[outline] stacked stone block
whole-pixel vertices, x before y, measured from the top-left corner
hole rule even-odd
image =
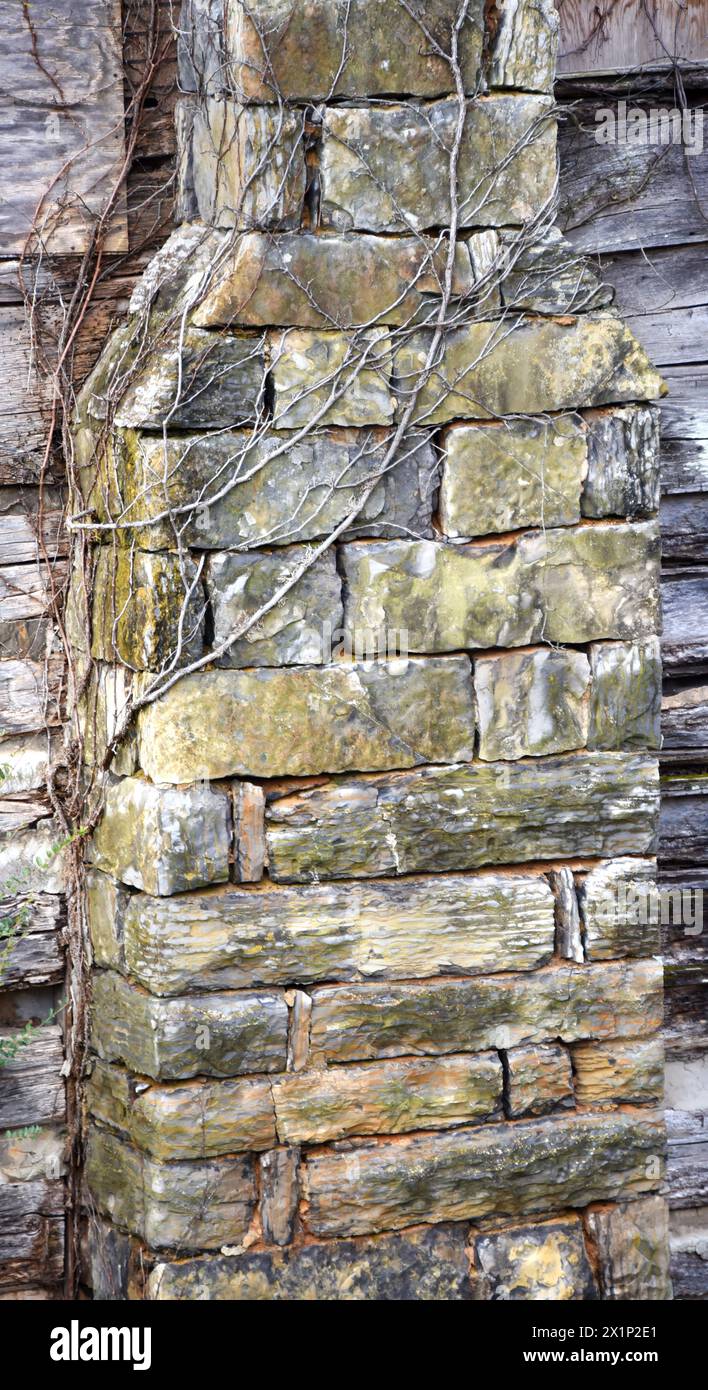
[[[551,102],[556,20],[550,4],[292,0],[193,2],[183,20],[182,203],[194,216],[156,257],[82,395],[74,435],[95,548],[81,719],[88,765],[105,769],[104,815],[92,841],[88,897],[95,964],[87,1180],[98,1218],[92,1228],[94,1287],[105,1296],[139,1298],[668,1298],[663,1177],[661,978],[656,924],[633,917],[626,894],[652,881],[658,795],[658,412],[663,385],[594,276],[550,226],[556,165]],[[455,198],[451,200],[448,154],[462,111]],[[445,62],[456,18],[460,63]],[[116,746],[127,699],[137,712]],[[452,214],[460,237],[447,256]]]

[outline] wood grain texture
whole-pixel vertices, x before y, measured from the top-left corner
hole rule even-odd
[[[92,224],[120,174],[124,155],[123,83],[119,0],[51,0],[49,7],[39,0],[9,0],[0,13],[0,84],[6,99],[0,105],[0,246],[5,254],[22,251],[34,236],[45,249],[62,254],[81,252],[88,246]],[[108,235],[107,250],[127,250],[125,199],[120,195]]]
[[[706,241],[708,198],[708,147],[687,159],[680,144],[661,146],[597,143],[596,111],[612,104],[613,98],[606,95],[595,101],[568,102],[559,130],[560,178],[560,224],[576,248],[591,252],[617,252]],[[672,98],[660,103],[671,107]]]
[[[555,0],[560,15],[561,35],[558,73],[566,75],[626,72],[641,66],[670,67],[674,58],[694,63],[702,59],[708,60],[708,36],[704,0],[685,0],[680,7],[662,0],[623,0],[619,3],[599,5],[592,0]]]

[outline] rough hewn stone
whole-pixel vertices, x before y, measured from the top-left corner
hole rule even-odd
[[[296,1149],[279,1148],[263,1154],[259,1161],[261,1196],[259,1210],[264,1238],[267,1243],[282,1246],[288,1245],[293,1237],[299,1197],[299,1153]]]
[[[330,549],[308,568],[300,580],[241,638],[232,643],[216,662],[223,667],[249,667],[320,664],[329,659],[326,649],[326,633],[340,629],[343,617],[340,580],[334,550]],[[218,553],[210,557],[206,572],[206,588],[213,620],[213,647],[217,648],[267,603],[311,554],[306,546],[294,546],[272,552],[259,551]]]
[[[444,152],[453,148],[458,117],[458,100],[445,100],[422,106],[410,104],[361,107],[327,107],[324,114],[320,168],[322,224],[344,232],[354,228],[380,232],[419,231],[450,223],[449,159]],[[539,213],[554,191],[556,133],[551,101],[547,97],[494,95],[468,103],[458,162],[458,206],[460,227],[488,227],[526,223]]]
[[[497,1047],[505,1049],[559,1039],[566,1042],[584,1038],[640,1036],[657,1029],[661,1023],[661,965],[655,961],[599,966],[594,969],[563,965],[530,975],[506,975],[473,980],[433,981],[419,984],[339,986],[320,986],[312,992],[311,1044],[313,1057],[329,1062],[345,1062],[411,1054],[435,1055]]]
[[[229,73],[240,101],[272,102],[279,99],[302,101],[398,94],[430,97],[454,91],[453,71],[442,55],[450,52],[452,30],[458,14],[458,0],[413,0],[405,5],[395,0],[313,0],[304,7],[295,0],[260,0],[246,4],[241,0],[227,0],[225,11],[225,46]],[[474,92],[479,78],[484,27],[482,0],[472,0],[458,43],[466,90]]]
[[[577,1218],[516,1228],[481,1237],[475,1244],[476,1260],[482,1276],[482,1296],[490,1301],[596,1300],[599,1296],[584,1244],[582,1222]]]
[[[549,961],[553,948],[553,900],[548,886],[540,876],[482,874],[475,876],[412,878],[397,882],[316,885],[218,890],[169,900],[132,894],[125,907],[125,949],[128,969],[135,979],[155,994],[173,994],[195,989],[224,989],[334,979],[402,979],[449,973],[464,975],[505,970],[530,970]]]
[[[427,384],[418,390],[419,379],[429,353],[431,333],[427,328],[414,333],[395,353],[395,373],[400,384],[400,411],[407,406],[412,391],[417,390],[415,420],[427,426],[467,418],[485,419],[507,414],[535,414],[637,399],[653,399],[666,394],[666,386],[638,342],[620,318],[608,311],[552,319],[512,318],[473,324],[448,331],[441,359]]]
[[[346,580],[345,626],[354,631],[365,628],[375,632],[389,628],[407,631],[408,650],[429,652],[474,647],[514,647],[540,641],[581,643],[606,638],[638,638],[654,634],[659,624],[659,538],[654,522],[628,526],[599,524],[529,533],[511,541],[452,546],[430,541],[384,541],[341,547],[342,571]]]
[[[655,1189],[660,1177],[647,1175],[647,1159],[663,1152],[663,1126],[657,1121],[620,1114],[529,1122],[518,1126],[482,1127],[361,1144],[349,1150],[308,1155],[305,1164],[306,1227],[315,1235],[343,1236],[400,1227],[422,1219],[429,1222],[494,1217],[511,1218],[555,1211],[632,1193],[638,1195]]]
[[[124,965],[123,945],[124,929],[124,913],[129,900],[128,892],[104,873],[89,868],[86,877],[86,905],[90,934],[93,963],[100,968],[111,968],[122,970]]]
[[[414,766],[427,761],[448,762],[472,757],[474,730],[471,671],[465,656],[434,660],[400,658],[391,662],[340,663],[319,667],[208,672],[186,677],[138,715],[141,766],[154,781],[172,783],[188,781],[200,775],[215,778],[236,775],[266,777]]]
[[[323,235],[303,232],[270,235],[247,232],[222,259],[208,291],[190,318],[199,327],[229,326],[327,328],[338,327],[345,331],[372,323],[403,325],[435,315],[443,288],[446,265],[446,247],[431,238]],[[457,243],[453,291],[456,296],[469,295],[474,284],[469,255],[465,243]]]
[[[339,1240],[335,1242],[313,1242],[279,1250],[252,1252],[237,1256],[158,1264],[148,1280],[148,1298],[156,1300],[301,1301],[469,1301],[472,1297],[466,1227],[459,1224],[423,1228],[403,1234],[364,1240]]]
[[[197,568],[191,559],[184,557],[181,564],[177,555],[103,546],[97,550],[92,613],[92,654],[95,659],[111,662],[117,659],[134,669],[156,671],[173,659],[181,645],[180,664],[201,655],[204,621],[204,603],[201,588],[196,584]]]
[[[127,431],[114,433],[110,454],[104,459],[100,488],[86,481],[86,501],[103,521],[123,522],[125,529],[116,532],[119,544],[135,540],[151,550],[174,547],[174,531],[164,517],[167,506],[176,513],[185,541],[202,549],[249,548],[280,545],[323,538],[348,517],[371,484],[373,488],[349,533],[369,536],[430,535],[433,498],[438,483],[439,463],[425,435],[413,434],[404,441],[392,466],[382,472],[388,434],[383,429],[319,431],[296,443],[292,433],[272,432],[259,444],[250,433],[226,431],[214,436],[190,435],[164,440]]]
[[[254,227],[291,228],[300,224],[306,185],[304,126],[304,112],[270,109],[266,107],[242,107],[231,99],[208,98],[195,109],[191,133],[191,154],[196,202],[201,220],[216,226],[246,229]]]
[[[187,1250],[217,1249],[226,1244],[238,1244],[246,1234],[255,1210],[256,1184],[252,1161],[244,1155],[221,1160],[162,1164],[107,1132],[92,1128],[87,1146],[86,1175],[94,1199],[101,1210],[110,1215],[117,1224],[140,1236],[156,1249],[175,1247]]]
[[[555,945],[558,955],[562,958],[580,963],[584,962],[584,956],[578,899],[573,871],[569,866],[564,865],[555,870],[551,870],[547,875],[548,881],[554,894],[555,906]]]
[[[658,636],[641,642],[631,642],[592,644],[590,648],[590,663],[592,674],[588,744],[590,748],[621,749],[646,748],[659,749],[661,745],[661,645]]]
[[[608,1042],[590,1042],[575,1044],[571,1048],[576,1096],[579,1102],[586,1104],[608,1103],[621,1104],[646,1104],[661,1105],[663,1101],[664,1081],[663,1074],[664,1052],[662,1039],[658,1037],[644,1040],[636,1038],[628,1042],[619,1039]]]
[[[235,838],[233,875],[237,883],[250,883],[259,881],[264,875],[266,853],[265,836],[265,794],[263,788],[256,784],[240,781],[234,785],[232,792],[235,824],[238,830]]]
[[[508,1113],[511,1118],[542,1115],[560,1108],[572,1107],[574,1103],[573,1079],[569,1052],[565,1049],[555,1045],[511,1049],[506,1055],[507,1080],[506,1085]]]
[[[578,897],[585,948],[588,959],[595,961],[623,957],[649,956],[660,951],[660,909],[656,886],[656,864],[654,860],[628,857],[599,865],[578,879]]]
[[[502,1073],[500,1059],[492,1054],[487,1056],[442,1058],[434,1061],[399,1061],[289,1074],[273,1084],[278,1133],[282,1141],[289,1143],[318,1143],[355,1136],[399,1133],[419,1129],[442,1129],[474,1121],[498,1118],[502,1112]]]
[[[117,741],[130,700],[132,673],[124,666],[93,663],[87,683],[77,703],[77,723],[83,739],[83,757],[86,765],[104,767],[108,758],[111,772],[117,775],[132,775],[138,767],[136,742],[133,729],[123,730],[122,737]],[[141,636],[134,644],[134,634],[128,633],[128,643],[142,647]],[[154,595],[150,601],[153,605],[158,596]],[[106,634],[110,642],[111,632],[109,628]],[[104,597],[104,611],[108,608]]]
[[[587,442],[582,422],[578,416],[560,416],[542,420],[511,420],[495,425],[465,425],[449,427],[443,434],[444,463],[440,493],[440,521],[444,534],[453,538],[471,538],[543,524],[548,527],[571,525],[580,520],[580,491],[587,467]]]
[[[124,882],[152,894],[165,895],[228,880],[231,842],[231,809],[227,794],[206,785],[177,788],[159,788],[140,778],[131,777],[112,784],[106,790],[102,818],[92,838],[91,855],[94,865]]]
[[[92,1009],[92,1047],[105,1062],[119,1061],[132,1070],[157,1079],[176,1080],[200,1075],[224,1077],[285,1070],[288,1012],[283,994],[262,992],[227,995],[193,995],[188,998],[164,1000],[153,998],[113,973],[107,972],[95,976]]]
[[[154,346],[146,355],[144,363],[136,366],[113,416],[113,423],[120,427],[159,429],[165,424],[171,429],[218,428],[226,421],[232,428],[254,421],[262,408],[266,366],[263,335],[208,332],[188,326],[178,338],[173,331],[165,337],[158,333]]]
[[[576,251],[556,227],[547,227],[538,240],[519,244],[518,236],[511,232],[500,232],[503,276],[500,287],[503,303],[507,306],[545,314],[579,313],[608,306],[614,298],[614,290],[602,284],[586,257]]]
[[[602,1298],[610,1300],[663,1301],[671,1298],[668,1243],[668,1209],[664,1198],[655,1196],[636,1201],[625,1202],[588,1213],[587,1224],[598,1253]]]
[[[274,395],[274,425],[281,430],[299,429],[305,426],[336,425],[347,427],[385,426],[393,420],[396,402],[392,394],[391,379],[392,367],[391,340],[384,328],[375,328],[352,334],[293,328],[271,336],[271,378]]]
[[[490,43],[491,60],[487,76],[490,87],[509,87],[524,90],[553,92],[559,30],[558,13],[552,0],[497,0],[493,8]]]
[[[589,517],[609,516],[638,517],[650,515],[658,510],[660,490],[659,453],[659,413],[655,408],[643,406],[629,406],[624,409],[611,412],[594,413],[588,417],[588,472],[582,499],[582,513]]]
[[[541,648],[534,651],[498,654],[477,659],[474,664],[474,681],[477,715],[480,733],[479,756],[486,761],[556,753],[584,747],[588,740],[588,707],[590,683],[590,666],[585,653],[555,648]]]
[[[440,872],[544,858],[652,852],[658,804],[658,770],[655,760],[637,755],[597,753],[500,765],[480,764],[455,768],[426,768],[414,773],[345,781],[275,800],[267,811],[270,872],[275,880],[306,881],[318,877],[373,877],[431,871]]]
[[[187,1084],[147,1085],[143,1079],[139,1083],[125,1071],[96,1060],[86,1089],[90,1112],[102,1125],[120,1131],[136,1146],[165,1161],[210,1158],[245,1150],[261,1151],[273,1148],[277,1143],[271,1083],[266,1078],[222,1079],[211,1081],[199,1078]]]

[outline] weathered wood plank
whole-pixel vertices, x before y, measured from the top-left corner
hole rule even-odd
[[[694,864],[703,862],[708,856],[708,776],[697,774],[692,776],[668,775],[663,779],[659,829],[660,851],[663,859],[674,864]]]
[[[664,497],[660,511],[662,538],[662,554],[665,560],[702,561],[708,554],[708,492],[694,494],[683,493],[677,497]]]
[[[681,144],[661,146],[597,143],[596,111],[609,105],[606,95],[594,102],[581,102],[565,108],[567,114],[559,129],[560,174],[560,223],[574,246],[591,253],[616,252],[706,241],[705,209],[708,205],[708,149],[687,159]]]
[[[43,246],[58,254],[78,253],[86,248],[95,216],[100,213],[119,176],[124,156],[123,94],[120,0],[53,0],[50,9],[38,0],[10,0],[0,15],[0,84],[8,99],[0,107],[0,246],[5,253],[21,252],[35,234]],[[127,250],[125,196],[119,195],[107,240],[107,250]]]
[[[704,761],[708,756],[708,684],[692,684],[664,696],[662,702],[661,727],[663,740],[662,759],[668,754],[682,755],[685,761]]]
[[[15,830],[25,828],[35,824],[41,819],[51,814],[48,803],[29,796],[19,796],[17,797],[0,797],[0,836],[8,834]]]
[[[52,589],[60,590],[66,578],[66,562],[58,561],[49,566],[39,563],[3,566],[0,570],[0,620],[11,621],[41,616],[48,610],[51,601]]]
[[[41,552],[39,539],[40,529],[38,516],[25,511],[9,513],[0,511],[0,565],[7,566],[39,561]],[[64,528],[64,517],[62,511],[45,511],[42,520],[41,533],[43,545],[50,559],[67,555],[68,537]],[[0,508],[3,499],[0,495]]]
[[[708,58],[708,38],[703,0],[682,0],[681,6],[644,0],[622,0],[621,4],[598,5],[590,0],[555,0],[560,15],[561,33],[558,73],[570,74],[626,72],[641,66],[671,68],[673,60],[692,62]]]
[[[63,1044],[61,1030],[57,1025],[45,1025],[38,1029],[30,1043],[20,1049],[13,1060],[4,1064],[2,1086],[0,1090],[0,1129],[49,1124],[62,1121],[66,1114],[65,1087],[61,1072],[63,1060]],[[1,1029],[0,1038],[11,1038],[15,1030]]]
[[[46,663],[29,660],[0,660],[0,735],[36,732],[48,725],[60,724],[60,716],[64,670],[63,658],[56,656],[49,658]]]
[[[672,673],[708,670],[708,571],[697,567],[665,572],[662,581],[663,634],[662,653],[665,669]]]
[[[664,436],[662,440],[661,461],[661,476],[662,492],[666,495],[685,493],[697,493],[708,492],[708,439],[701,440],[675,439]]]
[[[666,1189],[671,1209],[696,1206],[708,1203],[708,1113],[667,1110],[666,1115],[668,1144],[667,1151]]]
[[[669,395],[661,402],[662,420],[662,433],[665,439],[674,439],[704,441],[708,439],[708,363],[698,363],[693,365],[668,367],[663,374],[669,389]]]
[[[25,1182],[9,1182],[0,1184],[0,1287],[60,1282],[63,1272],[64,1244],[64,1184],[60,1181],[37,1180]]]

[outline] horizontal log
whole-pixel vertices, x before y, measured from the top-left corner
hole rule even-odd
[[[708,570],[701,568],[693,568],[665,573],[662,582],[663,629],[662,654],[665,671],[675,674],[686,672],[694,673],[708,668]]]
[[[45,550],[50,559],[67,554],[68,538],[63,529],[63,515],[61,511],[45,511],[40,529],[39,516],[19,511],[13,514],[0,514],[0,565],[7,566],[37,561]]]
[[[705,209],[708,192],[708,157],[686,159],[684,148],[678,143],[659,146],[646,144],[598,143],[596,111],[608,108],[607,92],[593,102],[580,102],[567,108],[567,119],[561,122],[559,133],[560,173],[560,225],[575,247],[591,253],[614,252],[706,241]]]
[[[663,781],[659,832],[661,851],[664,861],[686,864],[700,863],[708,857],[708,777],[697,774],[693,776],[667,775]]]
[[[0,734],[33,732],[59,723],[64,669],[64,660],[54,655],[45,662],[26,660],[0,660]]]
[[[4,1064],[0,1092],[0,1128],[5,1129],[49,1124],[62,1121],[65,1115],[64,1081],[60,1074],[63,1062],[63,1047],[61,1029],[55,1025],[46,1025],[37,1029],[30,1043],[19,1050],[14,1058]],[[0,1039],[12,1039],[13,1030],[1,1029]]]

